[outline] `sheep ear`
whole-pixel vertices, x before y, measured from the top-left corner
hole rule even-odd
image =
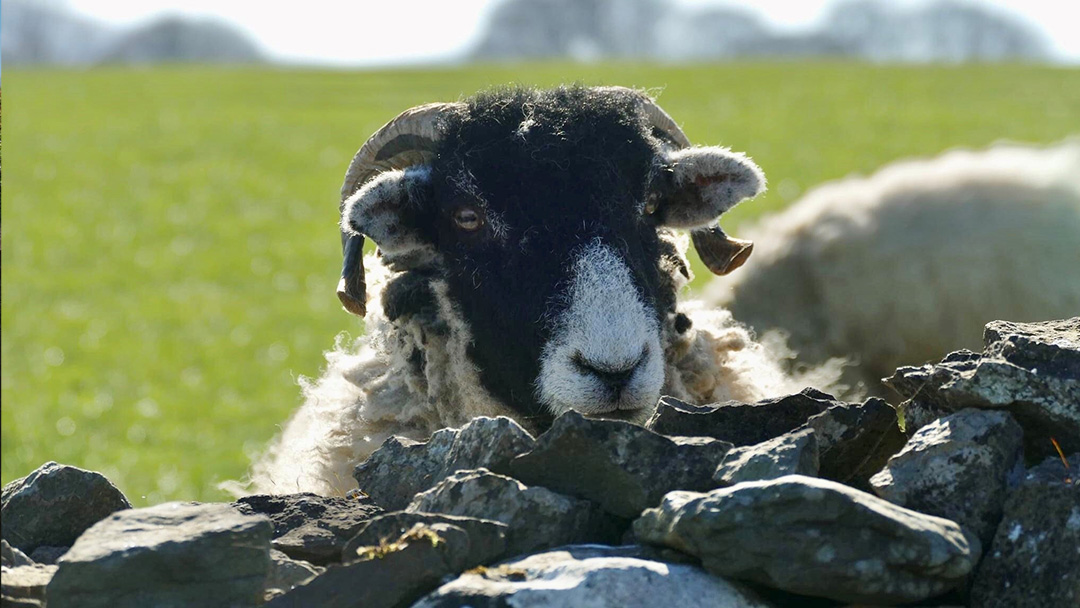
[[[418,206],[413,198],[428,183],[430,172],[426,167],[420,166],[402,170],[388,171],[371,180],[345,201],[342,207],[341,227],[344,259],[337,294],[344,307],[351,313],[363,317],[366,312],[366,288],[362,255],[365,234],[375,241],[383,255],[383,261],[392,267],[417,256],[418,251],[431,248],[421,239],[416,221]]]
[[[430,172],[425,166],[385,172],[370,181],[345,201],[342,211],[341,226],[343,234],[359,234],[368,236],[376,243],[384,255],[398,256],[427,245],[422,239],[418,227],[419,206],[415,201],[418,191],[428,183]]]
[[[721,215],[743,200],[760,194],[765,188],[765,176],[759,167],[745,155],[720,147],[692,147],[663,153],[659,175],[650,194],[661,224],[670,227],[692,229],[710,225]]]

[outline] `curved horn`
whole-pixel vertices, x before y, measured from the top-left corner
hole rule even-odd
[[[691,231],[692,242],[702,261],[711,272],[718,275],[726,275],[744,264],[752,252],[754,244],[750,241],[732,238],[725,234],[717,223],[709,227]],[[653,100],[640,92],[622,87],[605,87],[603,89],[629,91],[639,100],[640,108],[648,119],[654,135],[664,140],[676,149],[688,148],[692,145],[688,138],[674,120]]]
[[[730,273],[743,265],[752,253],[753,247],[752,241],[733,238],[725,234],[718,224],[706,228],[691,231],[692,242],[702,261],[712,273],[723,276]]]
[[[625,87],[615,86],[605,86],[598,89],[606,91],[629,92],[637,101],[640,109],[646,116],[653,131],[653,134],[665,140],[675,148],[679,149],[691,147],[691,142],[678,125],[656,102],[643,92]]]
[[[460,103],[430,103],[408,109],[390,121],[373,134],[356,153],[346,173],[341,192],[342,202],[356,192],[363,184],[376,175],[387,170],[401,169],[430,160],[440,137],[440,117],[449,111],[465,105]]]
[[[339,213],[343,210],[345,201],[373,177],[385,171],[405,168],[430,161],[440,137],[440,117],[449,111],[464,106],[459,103],[431,103],[408,109],[390,121],[373,134],[356,153],[349,166],[342,186]],[[341,236],[344,258],[341,278],[337,288],[337,294],[344,307],[351,313],[363,317],[366,311],[366,288],[362,257],[364,238],[362,234],[352,234],[342,231]]]

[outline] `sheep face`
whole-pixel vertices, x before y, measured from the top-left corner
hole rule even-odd
[[[686,274],[684,262],[662,238],[667,226],[692,228],[707,225],[741,198],[757,193],[764,181],[749,160],[716,147],[671,151],[652,132],[635,95],[594,89],[575,88],[541,92],[517,90],[480,96],[443,116],[438,143],[427,162],[378,175],[345,202],[342,228],[374,238],[388,267],[401,272],[385,290],[382,304],[388,318],[394,319],[434,309],[434,282],[440,282],[471,333],[468,354],[484,386],[496,399],[535,421],[573,409],[589,415],[636,418],[655,404],[664,381],[664,351],[661,335],[674,318],[677,287],[686,279],[671,276],[673,267]]]

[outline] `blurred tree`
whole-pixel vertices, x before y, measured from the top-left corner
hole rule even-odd
[[[849,0],[836,4],[827,15],[822,30],[824,34],[835,39],[854,56],[876,61],[945,62],[1003,61],[1008,60],[1039,61],[1049,58],[1049,47],[1041,32],[1015,16],[996,12],[987,7],[949,0],[933,3],[905,12],[880,0]]]
[[[196,20],[173,17],[165,17],[125,34],[104,52],[100,61],[107,63],[146,63],[169,62],[230,63],[251,63],[264,61],[263,54],[253,42],[231,25],[212,19]]]
[[[264,60],[263,53],[247,36],[229,24],[212,19],[196,20],[168,16],[124,31],[72,13],[66,6],[55,0],[3,0],[3,20],[0,24],[0,51],[5,65],[36,64],[65,65],[88,65],[104,62],[138,63],[157,62],[247,63]]]
[[[91,63],[116,36],[115,30],[95,21],[74,15],[56,0],[3,0],[0,27],[0,54],[5,65],[36,64],[71,65]]]
[[[748,10],[729,8],[714,7],[685,12],[679,11],[667,11],[659,26],[660,56],[666,60],[697,60],[736,55],[746,46],[770,37],[769,29],[761,16]]]
[[[972,3],[944,0],[905,10],[880,0],[841,0],[829,11],[821,27],[806,32],[781,34],[771,30],[758,14],[733,8],[684,9],[663,0],[506,0],[496,7],[471,57],[486,60],[511,60],[567,57],[582,60],[608,58],[631,59],[697,60],[749,57],[840,56],[876,61],[952,62],[1020,60],[1037,61],[1049,59],[1049,48],[1041,33],[1018,17]]]
[[[1034,60],[1045,59],[1049,54],[1046,42],[1041,33],[1013,16],[994,12],[988,8],[952,1],[943,1],[928,6],[910,16],[911,24],[908,30],[921,40],[924,49],[928,50],[933,60],[952,62],[1019,60]]]
[[[665,0],[508,0],[496,8],[487,24],[483,37],[472,53],[473,58],[486,60],[531,59],[566,57],[582,60],[609,58],[650,58],[658,55],[657,24],[669,9]]]

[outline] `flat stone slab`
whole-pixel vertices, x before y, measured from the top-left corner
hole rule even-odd
[[[355,498],[326,497],[308,493],[283,495],[255,495],[241,498],[234,504],[241,513],[264,515],[269,517],[274,526],[273,548],[282,552],[294,559],[307,561],[317,565],[325,565],[340,561],[342,550],[347,542],[372,518],[383,513],[382,509],[368,501]]]
[[[10,605],[34,605],[41,606],[45,604],[47,586],[57,570],[57,566],[35,564],[12,567],[0,567],[0,594],[4,608]]]
[[[1009,494],[992,544],[976,575],[971,593],[972,605],[987,608],[1033,608],[1080,605],[1080,478],[1080,453],[1068,457],[1069,469],[1055,456],[1029,471],[1023,482]]]
[[[360,548],[355,559],[346,564],[332,565],[321,575],[266,603],[267,608],[295,607],[346,608],[387,608],[410,605],[414,600],[437,587],[443,577],[492,561],[500,555],[505,547],[474,545],[466,529],[447,523],[418,523],[398,536],[383,537],[379,544]]]
[[[510,459],[533,449],[534,438],[512,419],[500,416],[495,418],[477,417],[460,429],[443,429],[435,432],[427,442],[418,442],[395,436],[390,438],[364,462],[355,468],[354,475],[361,490],[370,496],[374,502],[388,511],[403,510],[416,494],[431,488],[456,471],[483,468],[504,473]]]
[[[575,412],[569,412],[557,418],[550,429],[538,438],[534,450],[510,462],[510,475],[526,484],[542,486],[561,493],[591,500],[618,517],[635,518],[646,508],[658,504],[665,493],[675,489],[707,489],[715,486],[712,476],[717,466],[731,447],[730,443],[702,437],[666,437],[627,422],[587,418]]]
[[[265,584],[265,596],[267,600],[282,595],[297,586],[307,582],[323,572],[325,568],[300,560],[293,559],[281,551],[272,549],[270,553],[271,561],[270,571]]]
[[[882,399],[871,398],[862,403],[841,403],[832,406],[822,413],[812,416],[802,428],[809,428],[814,430],[818,445],[819,468],[817,476],[839,482],[866,491],[870,489],[869,478],[880,470],[890,458],[904,446],[906,439],[898,424],[897,411]]]
[[[112,608],[249,605],[260,603],[270,567],[270,542],[273,528],[268,518],[241,514],[229,504],[166,503],[152,507],[120,511],[97,523],[85,532],[59,562],[59,567],[48,588],[49,607]]]
[[[1030,323],[1022,323],[1003,321],[992,321],[984,327],[984,355],[998,356],[1018,366],[1056,376],[1071,378],[1080,378],[1080,316],[1067,319]]]
[[[40,545],[31,552],[30,557],[33,561],[43,564],[56,564],[61,557],[71,548],[67,546],[60,546]]]
[[[384,514],[371,520],[347,543],[342,555],[344,564],[358,560],[361,554],[367,554],[367,547],[378,546],[401,536],[414,528],[419,524],[430,527],[435,524],[448,524],[465,531],[469,538],[469,550],[476,554],[467,562],[493,558],[501,558],[506,551],[509,529],[507,525],[498,521],[446,514],[397,511]]]
[[[937,364],[900,368],[885,382],[911,402],[901,405],[905,411],[909,409],[923,422],[921,413],[937,410],[956,411],[966,408],[1003,409],[1011,413],[1025,431],[1025,459],[1035,463],[1055,453],[1050,437],[1054,437],[1068,454],[1080,450],[1080,316],[1069,319],[1039,323],[992,322],[984,333],[985,347],[982,355],[964,351],[951,354]]]
[[[13,547],[4,540],[0,540],[0,565],[7,567],[15,567],[27,565],[35,565],[34,561],[19,550]]]
[[[3,487],[0,510],[3,540],[28,555],[41,545],[68,547],[89,527],[116,511],[131,508],[130,502],[109,480],[99,473],[49,461],[25,477],[8,483]]]
[[[460,471],[445,479],[433,488],[417,495],[406,510],[412,512],[439,513],[472,517],[502,522],[509,527],[509,554],[523,554],[557,546],[579,543],[617,543],[626,526],[591,502],[557,493],[542,487],[529,487],[517,480],[482,469],[468,471]]]
[[[895,504],[917,511],[953,520],[976,534],[984,546],[989,546],[1001,517],[1010,475],[1022,462],[1023,431],[1008,412],[972,409],[965,409],[926,425],[913,435],[901,452],[891,458],[883,469],[870,479],[875,494]]]
[[[589,545],[568,547],[515,559],[491,567],[475,569],[442,586],[415,604],[416,608],[446,608],[471,606],[529,608],[546,608],[554,606],[577,606],[595,608],[653,608],[657,606],[711,606],[727,608],[770,608],[751,591],[742,585],[713,576],[693,565],[665,563],[651,560],[637,547],[605,547]]]
[[[731,401],[719,404],[700,406],[689,404],[667,396],[661,398],[656,411],[646,424],[646,428],[662,435],[677,436],[706,436],[729,442],[738,447],[758,444],[791,431],[805,424],[810,417],[822,413],[830,407],[841,403],[830,395],[812,388],[807,388],[799,393],[778,398],[764,400],[753,404]]]
[[[819,468],[818,453],[818,445],[814,430],[810,428],[804,428],[752,446],[732,448],[722,460],[714,475],[714,479],[720,486],[729,486],[745,481],[772,479],[793,474],[816,476]]]
[[[706,493],[670,492],[658,508],[647,510],[633,525],[634,534],[642,541],[665,545],[701,558],[703,567],[716,575],[753,581],[789,592],[843,601],[874,604],[912,602],[934,597],[962,584],[977,562],[981,551],[978,539],[953,522],[905,509],[863,492],[830,481],[795,475],[768,481],[748,482]]]

